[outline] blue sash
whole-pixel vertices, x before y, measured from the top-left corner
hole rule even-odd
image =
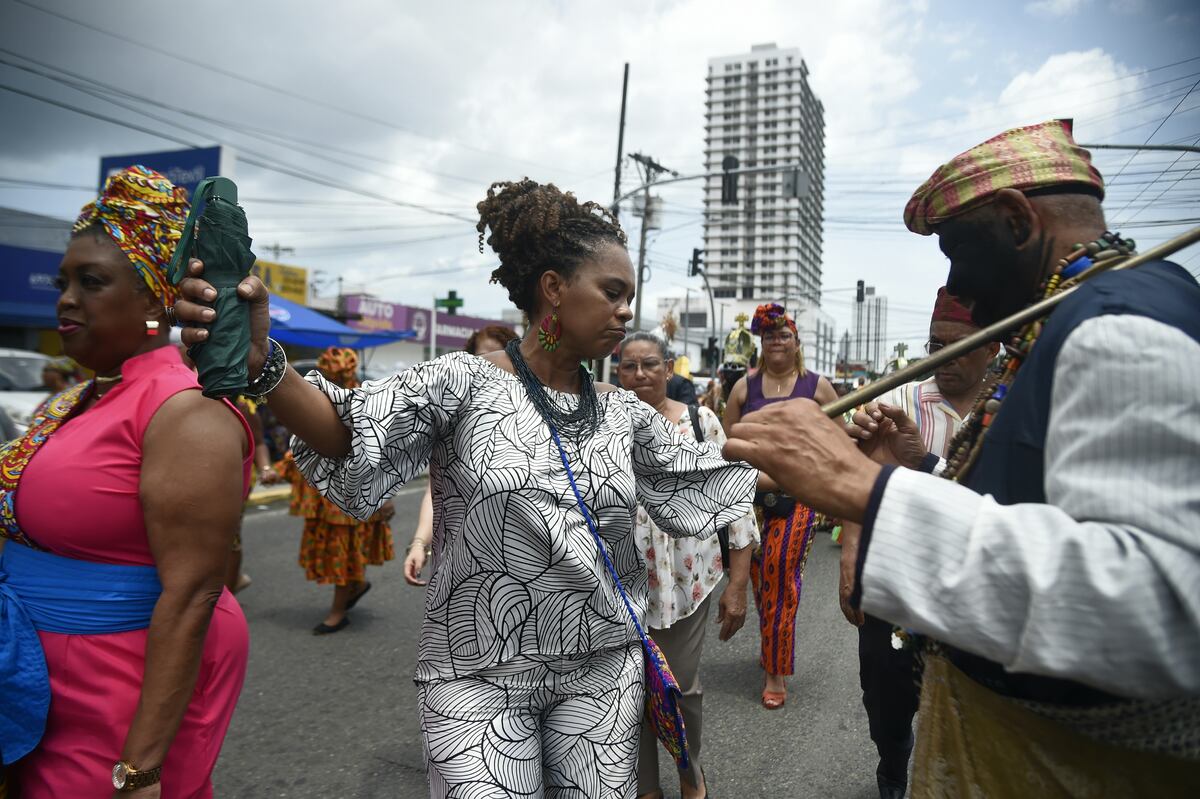
[[[118,565],[82,561],[32,549],[9,541],[0,555],[0,761],[7,766],[35,748],[43,733],[50,700],[49,675],[37,631],[67,634],[106,634],[147,628],[162,588],[155,567]]]

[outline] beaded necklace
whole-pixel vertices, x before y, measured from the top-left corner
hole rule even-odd
[[[599,427],[600,416],[596,389],[590,373],[580,364],[580,387],[579,402],[573,411],[568,412],[559,407],[548,395],[543,384],[526,361],[520,350],[521,339],[515,339],[506,345],[505,350],[514,366],[514,373],[525,388],[530,400],[545,421],[558,430],[562,437],[568,438],[580,445],[593,436]]]
[[[964,480],[977,459],[989,428],[999,410],[1022,364],[1026,360],[1043,328],[1043,320],[1034,320],[1023,327],[1007,346],[997,374],[989,378],[982,388],[969,417],[951,442],[948,464],[941,476],[960,482]],[[1067,257],[1060,259],[1039,290],[1040,297],[1044,299],[1077,285],[1097,265],[1115,258],[1125,258],[1133,253],[1136,242],[1106,231],[1099,239],[1085,244],[1075,244]]]

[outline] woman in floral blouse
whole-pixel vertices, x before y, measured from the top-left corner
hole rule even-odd
[[[662,649],[680,685],[683,696],[682,706],[691,757],[690,770],[680,773],[680,789],[684,799],[707,795],[699,762],[702,738],[702,688],[699,677],[699,666],[710,608],[709,596],[721,581],[725,568],[717,535],[702,539],[672,537],[660,530],[644,507],[638,506],[635,531],[636,543],[647,565],[649,596],[646,618],[649,634]],[[693,409],[666,396],[667,383],[674,370],[664,342],[650,333],[634,333],[622,344],[619,372],[622,385],[675,424],[682,438],[694,440],[697,425],[705,440],[723,445],[725,438],[719,419],[708,407]],[[721,624],[719,640],[726,641],[744,625],[747,608],[746,599],[751,553],[760,538],[753,513],[729,525],[729,582],[718,603],[717,622]],[[663,796],[659,780],[656,738],[647,725],[641,737],[638,782],[639,797],[650,798]]]

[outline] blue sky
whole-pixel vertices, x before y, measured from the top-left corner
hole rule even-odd
[[[934,241],[907,233],[900,218],[905,199],[941,161],[1004,129],[1057,116],[1073,116],[1080,141],[1190,143],[1200,138],[1200,88],[1187,94],[1200,77],[1200,13],[1192,3],[1145,0],[1048,0],[1044,2],[764,2],[464,3],[359,2],[295,12],[295,4],[212,1],[187,7],[138,1],[104,6],[45,0],[0,1],[0,85],[202,144],[222,143],[346,185],[340,191],[241,163],[237,172],[255,240],[295,247],[286,259],[394,300],[421,304],[453,287],[467,299],[466,314],[497,315],[507,298],[486,280],[493,259],[478,253],[472,224],[371,199],[355,190],[469,217],[490,180],[530,177],[553,181],[587,199],[611,199],[622,63],[632,62],[626,150],[647,152],[680,172],[700,171],[706,60],[770,41],[800,48],[826,112],[825,307],[843,328],[849,319],[849,287],[862,278],[891,300],[889,339],[919,345],[945,266]],[[100,155],[177,147],[173,142],[0,89],[0,177],[27,183],[0,182],[0,205],[69,218],[87,198],[87,191],[32,188],[28,182],[92,186]],[[1142,223],[1199,217],[1200,157],[1103,152],[1096,162],[1112,183],[1106,207],[1113,226],[1149,245],[1185,228]],[[652,238],[646,302],[700,283],[686,277],[685,262],[701,237],[699,184],[664,188],[670,229]],[[64,84],[61,68],[127,94],[83,93]],[[239,19],[237,30],[212,38],[206,13]],[[238,79],[168,57],[173,50],[239,75]],[[1188,253],[1179,260],[1200,272],[1200,255]],[[184,107],[203,118],[182,116],[161,106]]]

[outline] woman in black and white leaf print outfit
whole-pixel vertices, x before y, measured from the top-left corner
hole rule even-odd
[[[622,231],[605,209],[529,180],[494,184],[479,206],[481,249],[485,233],[501,263],[492,276],[534,323],[516,348],[481,358],[457,352],[352,390],[339,389],[314,373],[303,379],[290,368],[269,397],[273,411],[297,437],[293,450],[299,467],[327,497],[354,515],[366,518],[403,484],[430,465],[435,509],[434,568],[427,591],[416,678],[432,797],[633,797],[643,697],[643,659],[638,637],[577,505],[543,413],[577,414],[561,437],[579,488],[637,612],[645,614],[648,578],[631,533],[639,501],[668,534],[707,536],[749,512],[757,473],[747,465],[723,461],[718,448],[685,440],[670,423],[630,392],[592,384],[580,362],[607,356],[626,333],[635,280]],[[266,292],[254,277],[239,289],[253,304],[251,376],[261,373],[267,353]],[[201,306],[183,300],[176,309],[183,320],[208,321]],[[193,278],[182,287],[189,300],[203,299],[208,284]],[[202,331],[188,329],[187,341],[204,339]]]

